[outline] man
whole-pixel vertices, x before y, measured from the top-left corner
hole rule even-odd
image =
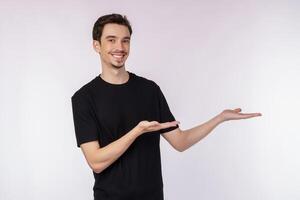
[[[100,56],[102,68],[102,73],[80,88],[71,98],[72,102],[73,116],[77,145],[82,151],[88,164],[93,171],[95,180],[94,187],[94,200],[163,200],[163,183],[161,171],[161,160],[159,143],[161,134],[177,151],[181,152],[187,149],[207,135],[220,123],[228,120],[243,119],[260,116],[260,113],[240,113],[242,109],[225,110],[210,120],[203,124],[187,130],[181,130],[170,110],[166,100],[159,86],[153,81],[125,70],[125,63],[130,51],[130,41],[132,29],[126,17],[119,14],[111,14],[100,17],[95,23],[93,29],[93,48]]]

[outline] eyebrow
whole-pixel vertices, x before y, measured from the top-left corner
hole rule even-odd
[[[104,38],[106,39],[113,38],[117,38],[117,37],[113,35],[109,35]],[[127,36],[122,39],[129,39],[130,41],[130,37]]]

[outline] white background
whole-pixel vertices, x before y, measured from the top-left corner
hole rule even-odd
[[[156,82],[162,88],[174,117],[181,122],[180,127],[185,130],[205,122],[225,109],[242,108],[242,112],[261,112],[264,116],[250,119],[225,122],[194,146],[182,153],[177,152],[161,137],[161,141],[165,200],[196,200],[200,199],[215,200],[278,200],[284,199],[293,200],[300,199],[299,123],[300,101],[299,87],[300,63],[300,5],[299,1],[242,1],[238,0],[218,1],[148,1],[70,1],[7,1],[1,1],[0,12],[0,86],[1,91],[0,106],[0,121],[1,125],[0,142],[0,199],[9,200],[92,199],[93,176],[80,150],[76,145],[71,106],[71,97],[74,92],[101,72],[100,59],[92,48],[92,26],[99,16],[115,12],[127,15],[133,27],[131,53],[126,64],[126,69]]]

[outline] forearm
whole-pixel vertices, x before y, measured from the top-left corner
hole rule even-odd
[[[202,139],[206,136],[218,125],[223,122],[222,118],[218,115],[208,121],[202,124],[187,130],[182,131],[181,137],[182,136],[183,138],[181,139],[182,145],[182,151],[186,150],[187,149]]]
[[[106,147],[99,148],[95,154],[94,167],[93,166],[95,173],[99,173],[105,169],[109,166],[115,161],[124,153],[140,134],[139,130],[136,127],[117,140],[105,146]]]

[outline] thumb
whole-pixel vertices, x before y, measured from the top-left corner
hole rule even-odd
[[[241,110],[241,108],[237,108],[233,110],[236,112],[240,112]]]

